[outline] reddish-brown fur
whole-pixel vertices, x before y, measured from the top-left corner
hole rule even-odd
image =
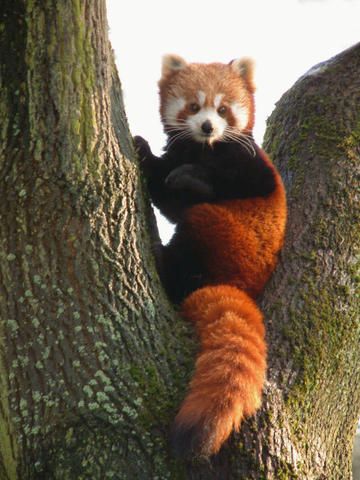
[[[206,287],[195,292],[185,301],[183,307],[184,315],[195,323],[201,342],[201,350],[196,363],[196,371],[190,385],[190,390],[176,418],[177,425],[189,427],[195,424],[206,433],[201,439],[201,454],[207,456],[216,453],[233,429],[237,430],[244,416],[252,415],[260,405],[266,365],[266,348],[264,340],[264,328],[260,311],[247,295],[235,288],[223,285],[215,287]]]
[[[209,284],[213,285],[195,291],[183,302],[182,309],[185,317],[195,324],[201,344],[194,375],[187,395],[175,420],[176,428],[182,430],[197,429],[198,453],[205,456],[216,454],[233,429],[237,431],[244,417],[254,414],[261,404],[261,397],[266,369],[266,350],[262,315],[252,299],[261,293],[277,262],[277,254],[282,245],[286,218],[286,205],[284,189],[280,178],[277,173],[277,189],[268,197],[226,201],[215,205],[207,203],[192,207],[185,215],[188,231],[210,273]]]
[[[202,257],[209,273],[209,283],[214,284],[224,283],[233,285],[245,291],[254,298],[262,291],[277,262],[277,255],[282,245],[286,218],[286,201],[284,189],[280,176],[276,171],[277,189],[267,197],[259,197],[244,199],[223,201],[215,204],[208,203],[198,204],[187,211],[185,215],[185,222],[187,226],[187,231],[193,242],[199,246],[198,254]],[[268,159],[269,164],[275,170]]]

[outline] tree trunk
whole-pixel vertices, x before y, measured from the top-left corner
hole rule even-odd
[[[216,458],[208,463],[195,462],[186,465],[174,460],[166,445],[168,428],[182,397],[194,358],[194,345],[191,328],[178,318],[164,296],[154,268],[149,233],[152,227],[149,205],[144,197],[122,102],[121,90],[108,40],[104,1],[66,0],[59,2],[3,0],[0,7],[0,344],[0,479],[207,479],[339,479],[350,478],[351,444],[360,404],[359,322],[355,301],[355,252],[356,234],[355,173],[359,157],[360,44],[300,80],[281,100],[268,128],[267,149],[280,167],[288,190],[290,208],[288,236],[281,263],[261,303],[268,321],[269,363],[268,383],[261,413],[249,421]]]
[[[0,479],[86,479],[162,477],[162,467],[170,471],[166,457],[166,429],[172,415],[168,407],[179,403],[177,382],[184,390],[186,369],[177,367],[183,362],[186,328],[175,317],[163,294],[155,274],[146,221],[150,209],[142,197],[137,167],[122,102],[120,86],[107,36],[105,1],[24,2],[11,0],[1,4],[1,55],[0,120],[1,136],[0,169],[0,296],[1,340]]]

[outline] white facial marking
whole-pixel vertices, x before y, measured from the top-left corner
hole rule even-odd
[[[198,90],[197,97],[199,101],[200,106],[203,107],[205,103],[206,97],[206,96],[205,92],[201,91],[199,91]]]
[[[187,118],[187,123],[192,133],[194,139],[199,142],[205,142],[212,143],[217,140],[221,139],[224,133],[227,123],[225,119],[219,116],[215,108],[202,108],[198,113]],[[206,135],[202,130],[202,126],[205,121],[210,121],[213,128],[211,135]]]
[[[214,99],[214,105],[217,110],[220,107],[222,100],[224,96],[224,94],[219,93],[221,94],[217,94]]]
[[[234,116],[236,120],[237,126],[240,130],[241,129],[245,128],[248,122],[249,118],[248,110],[245,106],[235,102],[231,104],[231,109]]]
[[[177,98],[173,97],[172,96],[167,102],[165,106],[164,113],[164,120],[165,124],[171,125],[175,126],[178,125],[177,118],[178,114],[183,110],[186,104],[186,100],[182,97]]]

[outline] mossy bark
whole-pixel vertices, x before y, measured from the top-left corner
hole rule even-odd
[[[263,310],[271,313],[269,326],[270,360],[269,383],[270,401],[273,393],[280,389],[290,442],[283,460],[294,473],[290,478],[310,479],[350,479],[353,441],[357,422],[360,415],[360,356],[359,249],[360,243],[358,190],[360,175],[360,43],[340,55],[315,67],[297,82],[292,89],[283,96],[269,122],[265,146],[280,168],[287,187],[289,206],[289,223],[287,240],[279,270],[264,299]]]
[[[268,323],[269,377],[261,413],[247,423],[217,457],[208,463],[195,462],[187,465],[174,461],[167,447],[168,427],[184,392],[194,355],[193,335],[167,302],[155,273],[149,237],[149,205],[145,199],[123,107],[121,90],[108,40],[104,1],[3,0],[0,7],[0,360],[0,479],[217,479],[350,478],[351,444],[360,404],[359,329],[355,299],[355,245],[358,240],[355,197],[355,174],[359,159],[360,121],[359,111],[360,45],[345,53],[298,82],[282,99],[270,121],[266,146],[283,173],[288,192],[290,210],[287,242],[278,269],[261,302]]]
[[[175,478],[166,451],[166,429],[172,414],[171,407],[179,402],[179,383],[184,389],[186,369],[180,367],[186,328],[168,304],[155,274],[148,233],[149,206],[144,202],[133,148],[122,103],[121,89],[107,35],[105,1],[3,1],[0,7],[0,84],[0,347],[0,479],[35,479]]]

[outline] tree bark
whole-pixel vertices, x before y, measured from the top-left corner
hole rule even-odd
[[[105,1],[66,0],[62,2],[6,1],[1,4],[1,56],[0,120],[1,136],[0,169],[0,252],[1,430],[0,479],[151,478],[157,474],[161,479],[164,466],[169,473],[172,460],[166,461],[166,428],[173,413],[169,407],[179,403],[177,383],[184,389],[186,369],[177,367],[183,362],[186,327],[176,317],[165,297],[155,274],[148,233],[149,205],[144,202],[133,148],[122,103],[121,90],[107,36]]]
[[[289,210],[288,236],[279,266],[261,302],[268,323],[269,369],[263,410],[248,422],[216,458],[207,463],[196,461],[186,465],[174,459],[168,449],[167,430],[183,396],[194,359],[193,333],[167,302],[155,272],[150,235],[152,228],[151,212],[141,181],[123,107],[121,89],[107,35],[105,2],[84,0],[38,1],[3,0],[0,9],[0,364],[0,479],[262,479],[351,479],[351,445],[360,404],[359,306],[356,302],[355,249],[358,242],[357,204],[355,195],[360,135],[360,44],[324,64],[303,78],[282,98],[268,125],[266,148],[281,170],[288,190]]]

